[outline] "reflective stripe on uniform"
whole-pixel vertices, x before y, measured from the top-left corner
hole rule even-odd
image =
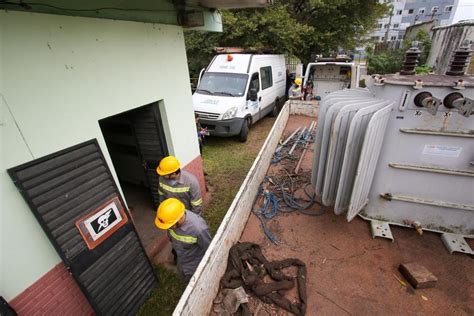
[[[184,243],[192,244],[197,243],[197,238],[192,236],[180,235],[177,234],[174,230],[170,229],[169,228],[170,235],[175,239]]]
[[[201,198],[198,199],[193,201],[191,201],[191,205],[196,206],[202,205],[202,201],[203,202]]]
[[[158,190],[158,194],[161,195],[165,195],[163,194],[165,193],[160,190]]]
[[[190,187],[179,187],[175,188],[167,185],[161,182],[159,183],[160,187],[169,192],[176,193],[184,193],[189,191]]]

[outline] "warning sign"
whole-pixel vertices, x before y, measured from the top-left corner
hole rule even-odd
[[[126,223],[128,221],[120,200],[116,197],[95,210],[76,222],[76,226],[79,230],[89,249],[93,249]]]

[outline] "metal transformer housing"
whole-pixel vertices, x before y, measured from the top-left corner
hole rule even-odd
[[[462,76],[430,75],[398,75],[374,76],[368,83],[368,89],[346,89],[329,94],[321,100],[315,143],[318,150],[314,156],[312,178],[317,198],[326,206],[333,206],[336,214],[346,213],[348,222],[358,215],[371,222],[374,235],[392,239],[388,224],[414,227],[418,230],[429,230],[443,233],[448,240],[452,241],[451,233],[474,238],[474,78]],[[458,251],[471,253],[464,249]]]
[[[382,85],[374,80],[369,84],[369,89],[377,98],[394,102],[388,121],[383,141],[368,197],[368,202],[360,214],[364,217],[402,225],[418,221],[424,229],[459,234],[474,237],[474,115],[463,116],[456,108],[446,107],[442,102],[447,95],[456,92],[462,94],[464,98],[474,99],[474,77],[457,77],[442,75],[412,76],[389,75],[384,78]],[[441,103],[437,109],[415,106],[414,98],[422,92],[428,92]]]

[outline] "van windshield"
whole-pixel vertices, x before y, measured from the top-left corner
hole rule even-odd
[[[248,78],[247,74],[219,73],[212,73],[206,72],[202,77],[199,85],[195,92],[202,94],[217,95],[235,97],[239,97],[244,95],[247,82]]]

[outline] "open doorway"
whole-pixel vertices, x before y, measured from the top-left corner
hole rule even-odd
[[[103,135],[125,198],[131,213],[140,238],[149,257],[153,257],[160,247],[158,245],[165,243],[166,235],[155,227],[154,222],[157,207],[159,203],[158,190],[159,183],[156,168],[160,160],[168,155],[168,151],[164,134],[162,121],[159,109],[159,101],[125,112],[99,120],[99,124]]]

